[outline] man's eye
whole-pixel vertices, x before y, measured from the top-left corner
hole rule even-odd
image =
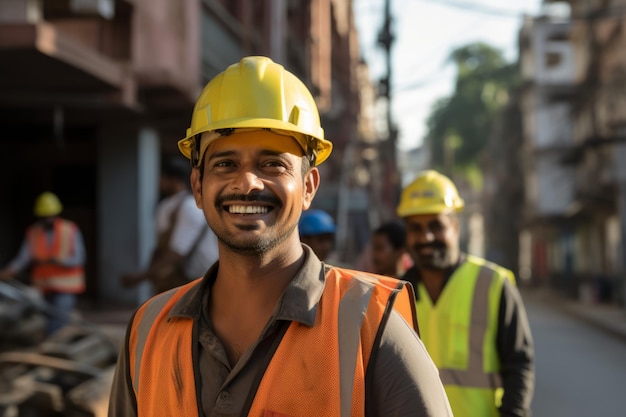
[[[221,160],[223,161],[218,161],[214,163],[214,167],[220,168],[221,167],[230,167],[234,165],[232,162],[233,161],[225,160]]]
[[[408,229],[412,232],[416,233],[420,233],[424,230],[423,229],[420,225],[413,225]]]
[[[445,228],[444,227],[441,223],[433,223],[429,225],[429,229],[433,232],[436,233],[441,231]]]
[[[263,165],[264,167],[269,168],[285,168],[285,164],[283,162],[275,160],[270,160],[272,161],[266,161]]]

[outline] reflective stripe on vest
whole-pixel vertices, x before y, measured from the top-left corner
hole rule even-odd
[[[497,388],[503,386],[498,372],[484,373],[484,363],[483,342],[488,325],[489,313],[489,291],[494,275],[494,271],[481,265],[474,289],[471,314],[471,324],[469,334],[469,352],[468,365],[466,370],[453,369],[439,369],[441,379],[444,385],[456,385],[468,387],[483,388]]]
[[[326,285],[317,310],[315,325],[311,328],[298,322],[291,323],[274,353],[256,390],[248,415],[258,417],[270,411],[285,416],[327,415],[360,416],[364,415],[365,393],[365,374],[374,343],[379,335],[380,325],[387,319],[395,300],[402,310],[411,314],[404,319],[410,324],[415,323],[413,292],[403,282],[389,278],[366,275],[353,276],[354,271],[331,268],[326,273]],[[174,317],[168,319],[169,312],[176,302],[199,281],[195,281],[180,288],[158,295],[139,309],[132,326],[129,343],[131,380],[137,400],[138,415],[154,417],[175,415],[198,416],[198,409],[192,355],[192,320]]]
[[[357,361],[357,354],[360,342],[360,329],[373,293],[374,284],[359,280],[354,279],[349,282],[346,294],[342,298],[339,305],[339,312],[338,321],[340,380],[340,390],[341,416],[350,416],[350,412],[352,401],[353,384]]]

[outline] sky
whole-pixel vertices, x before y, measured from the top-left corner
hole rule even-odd
[[[438,99],[452,94],[456,75],[454,65],[447,60],[452,50],[470,43],[481,41],[500,49],[511,63],[517,59],[517,37],[523,21],[523,14],[534,16],[539,15],[542,0],[517,0],[513,1],[489,0],[391,0],[392,30],[396,38],[391,49],[392,59],[392,118],[399,130],[398,145],[399,150],[407,150],[421,145],[426,129],[425,124],[433,103]],[[355,17],[358,30],[361,52],[369,66],[372,81],[378,80],[386,71],[385,52],[376,42],[384,17],[385,0],[353,0]]]

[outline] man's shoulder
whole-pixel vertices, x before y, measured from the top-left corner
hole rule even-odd
[[[143,309],[147,311],[151,311],[155,314],[166,308],[168,312],[168,316],[193,316],[199,311],[198,306],[201,301],[203,277],[193,280],[188,283],[154,295],[141,304],[138,310]]]
[[[400,284],[405,281],[395,278],[359,270],[348,268],[350,267],[344,267],[325,264],[329,270],[334,270],[337,274],[337,276],[342,276],[348,278],[354,278],[363,280],[369,282],[383,283],[387,285],[394,284]]]
[[[73,221],[66,218],[58,217],[57,217],[56,221],[57,221],[61,224],[62,228],[61,230],[65,230],[71,232],[76,231],[80,231],[80,230],[77,223]]]
[[[491,270],[495,276],[501,279],[506,279],[515,282],[514,274],[511,270],[504,267],[486,259],[473,255],[466,254],[465,262],[468,263]]]

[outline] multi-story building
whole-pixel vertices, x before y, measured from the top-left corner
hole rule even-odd
[[[161,155],[176,152],[176,142],[184,135],[197,94],[210,78],[245,55],[265,55],[282,64],[306,83],[318,101],[326,134],[336,147],[334,157],[322,166],[323,188],[317,203],[337,215],[336,195],[324,189],[337,190],[343,170],[344,150],[350,141],[361,141],[357,127],[360,108],[357,72],[360,64],[351,0],[3,0],[0,5],[0,140],[3,150],[0,154],[0,196],[0,263],[5,264],[17,251],[25,227],[32,221],[32,204],[36,195],[45,190],[55,191],[64,202],[66,216],[78,222],[86,239],[87,255],[88,300],[134,303],[138,293],[120,288],[119,274],[139,269],[146,264],[154,244],[154,208],[158,198],[158,175]]]
[[[545,17],[527,20],[521,33],[521,62],[526,85],[523,101],[525,144],[525,179],[527,191],[525,201],[525,228],[521,236],[524,271],[535,280],[547,281],[566,292],[588,300],[623,301],[624,271],[623,243],[625,239],[626,210],[623,203],[625,178],[622,130],[626,119],[623,111],[626,94],[623,85],[626,64],[621,52],[626,45],[626,40],[621,30],[625,17],[615,11],[620,2],[570,1],[571,13],[565,18]]]

